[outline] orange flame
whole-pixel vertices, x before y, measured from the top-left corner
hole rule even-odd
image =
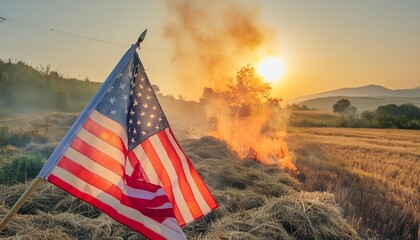
[[[211,135],[221,140],[226,141],[231,148],[242,158],[252,158],[265,164],[271,165],[275,164],[279,166],[280,169],[295,172],[297,169],[292,160],[292,156],[288,149],[286,142],[285,142],[279,137],[275,143],[271,137],[264,135],[259,135],[252,137],[251,136],[255,134],[249,134],[249,129],[243,128],[238,128],[243,130],[241,131],[232,131],[227,135],[215,131],[211,133]],[[279,131],[275,134],[279,136],[285,135],[285,132]],[[235,121],[234,119],[235,124],[243,121]]]
[[[269,109],[259,109],[258,112],[246,117],[232,116],[231,111],[227,106],[216,100],[206,106],[208,116],[216,119],[214,129],[209,134],[215,137],[226,142],[242,159],[251,158],[269,165],[276,164],[280,169],[294,172],[298,171],[296,167],[292,162],[293,156],[289,150],[285,140],[286,132],[284,126],[273,129],[265,129],[269,121],[273,121],[273,112]],[[285,124],[287,117],[287,113],[283,113],[274,117],[277,124]]]

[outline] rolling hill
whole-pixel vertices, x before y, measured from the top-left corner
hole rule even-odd
[[[346,98],[351,102],[353,106],[357,107],[358,111],[373,110],[382,105],[385,105],[393,103],[398,105],[406,103],[411,103],[417,106],[420,106],[420,87],[409,89],[392,90],[378,85],[368,85],[366,86],[351,88],[343,88],[320,93],[299,97],[291,100],[288,102],[294,102],[300,105],[305,105],[310,108],[328,110],[332,109],[332,105],[342,98]]]
[[[15,62],[0,60],[0,112],[12,112],[45,111],[43,112],[53,111],[72,112],[81,111],[100,86],[100,83],[87,81],[87,79],[83,81],[73,78],[68,78],[64,77],[58,72],[47,70],[37,69],[21,61]]]
[[[329,97],[343,96],[354,97],[390,97],[409,98],[413,98],[420,97],[420,86],[415,88],[407,89],[401,89],[395,90],[389,89],[379,85],[369,85],[365,86],[350,88],[342,88],[324,92],[320,93],[302,96],[291,100],[295,102],[300,102],[311,99]]]

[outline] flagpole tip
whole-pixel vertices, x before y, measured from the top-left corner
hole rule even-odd
[[[147,31],[147,29],[143,31],[139,37],[136,44],[139,48],[140,47],[140,43],[143,42],[143,41],[145,38]]]

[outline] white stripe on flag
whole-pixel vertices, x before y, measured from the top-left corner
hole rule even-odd
[[[169,128],[166,128],[165,131],[171,143],[175,149],[181,161],[182,167],[186,176],[188,182],[190,186],[193,193],[194,197],[200,208],[203,213],[204,214],[210,212],[211,210],[207,203],[200,192],[191,174],[189,166],[185,155],[179,147],[175,140],[173,138],[171,133],[170,132]]]
[[[150,183],[157,185],[162,186],[161,182],[153,166],[141,145],[140,145],[133,149],[133,151],[139,161],[142,168],[146,175],[149,180]]]
[[[128,157],[125,162],[125,171],[124,169],[125,173],[129,176],[132,176],[134,169],[131,163],[128,159]]]
[[[171,161],[158,136],[156,134],[148,138],[156,152],[168,175],[172,184],[172,189],[174,194],[175,200],[179,208],[183,218],[185,222],[190,222],[194,220],[194,218],[191,213],[187,203],[185,199],[184,200],[184,195],[179,185],[178,180],[178,175]]]

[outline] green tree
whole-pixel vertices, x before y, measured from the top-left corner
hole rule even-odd
[[[374,112],[370,111],[364,111],[363,113],[362,111],[361,118],[366,120],[369,121],[370,125],[372,125],[372,122],[374,118]]]
[[[399,106],[395,104],[387,104],[389,105],[379,106],[375,112],[376,116],[375,118],[378,124],[378,127],[383,128],[394,128],[415,129],[420,129],[420,125],[416,123],[420,122],[420,108],[412,104],[403,104]]]
[[[349,100],[345,99],[340,99],[342,100],[338,100],[333,106],[333,112],[338,113],[342,113],[349,107],[350,107],[351,104]]]
[[[249,64],[240,69],[237,73],[236,78],[236,82],[228,86],[228,93],[232,98],[231,104],[240,106],[246,103],[256,103],[261,102],[268,99],[270,94],[271,89],[270,84],[266,82],[259,76],[255,73],[255,69]]]
[[[355,106],[347,106],[349,107],[345,108],[343,112],[342,111],[343,115],[344,115],[348,117],[354,118],[356,117],[357,109]]]

